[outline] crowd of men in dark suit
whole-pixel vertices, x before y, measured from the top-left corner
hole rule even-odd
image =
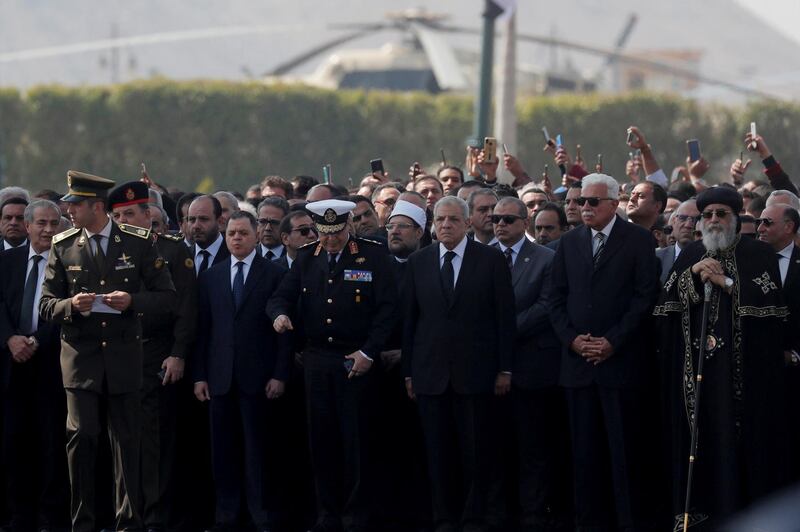
[[[800,477],[800,460],[781,446],[751,449],[754,429],[796,450],[800,432],[783,408],[799,404],[800,254],[797,191],[760,136],[744,139],[765,164],[765,180],[742,181],[748,163],[737,160],[731,168],[732,184],[707,185],[705,160],[687,161],[686,179],[667,180],[641,130],[632,126],[628,143],[634,150],[624,184],[570,156],[564,146],[546,145],[564,171],[562,187],[532,180],[510,153],[501,161],[514,178],[513,186],[497,184],[498,160],[469,147],[464,169],[447,165],[428,175],[415,162],[405,184],[376,171],[352,191],[308,177],[268,177],[245,193],[184,194],[144,179],[122,183],[70,170],[67,195],[10,187],[0,190],[0,307],[4,516],[7,530],[296,531],[670,530],[682,524],[688,448],[684,438],[695,414],[711,436],[701,437],[697,496],[686,515],[696,530],[715,530],[738,511]],[[709,399],[723,421],[710,422],[707,406],[695,412],[694,371],[699,355],[707,358],[715,388]],[[709,337],[698,340],[704,283],[716,288]]]

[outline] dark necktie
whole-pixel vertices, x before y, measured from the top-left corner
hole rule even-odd
[[[268,250],[265,256],[266,259],[271,261],[274,260],[275,256],[275,255],[272,250]]]
[[[507,248],[504,252],[509,269],[513,269],[513,249],[511,248]]]
[[[336,258],[337,254],[329,254],[329,263],[328,261],[329,269],[329,273],[333,275],[337,262]]]
[[[94,258],[96,266],[101,273],[105,271],[105,255],[102,247],[103,235],[97,234],[92,236],[92,238],[95,242]]]
[[[209,264],[210,252],[206,250],[201,250],[200,253],[203,256],[198,273],[198,275],[204,271],[209,267]]]
[[[598,242],[597,248],[595,250],[593,256],[593,264],[596,266],[604,248],[605,237],[604,233],[597,233],[595,238]]]
[[[237,310],[241,304],[244,291],[244,277],[243,268],[245,263],[242,261],[236,262],[237,272],[234,278],[233,285],[232,289],[235,307]]]
[[[452,260],[456,257],[456,253],[453,251],[446,251],[444,258],[444,263],[441,269],[442,280],[444,291],[448,301],[452,300],[454,292],[454,283],[455,285],[454,270]]]
[[[29,275],[28,274],[24,288],[20,320],[20,332],[27,335],[33,332],[33,321],[34,301],[38,282],[39,270],[39,263],[42,258],[42,255],[35,255],[30,258],[33,262]]]

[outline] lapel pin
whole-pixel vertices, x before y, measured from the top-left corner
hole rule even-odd
[[[524,263],[525,261],[526,263],[530,261],[530,259],[531,258],[527,257],[524,259]]]
[[[121,241],[120,237],[118,236],[120,235],[115,235],[114,239],[115,243],[120,243]]]

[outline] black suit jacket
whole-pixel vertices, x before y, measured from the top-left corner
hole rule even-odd
[[[24,245],[0,253],[0,324],[0,389],[7,390],[13,361],[7,343],[11,336],[21,334],[19,327],[22,303],[28,263],[29,245]],[[61,388],[60,364],[59,360],[60,350],[59,329],[57,325],[40,318],[38,322],[38,329],[33,335],[40,344],[34,356],[40,359],[40,368],[56,388]],[[45,269],[46,263],[40,263],[39,268]]]
[[[789,321],[789,326],[786,328],[788,349],[794,349],[800,352],[800,247],[795,245],[792,252],[787,273],[783,287],[784,300],[790,312]]]
[[[511,284],[511,275],[504,256],[498,249],[468,240],[456,284],[452,302],[448,304],[441,282],[439,244],[431,245],[412,254],[407,263],[403,292],[404,302],[403,364],[405,376],[413,379],[415,393],[431,395],[445,393],[449,383],[457,394],[491,393],[498,372],[512,370],[514,336],[515,332],[514,295]]]
[[[585,225],[563,234],[552,265],[552,307],[551,320],[562,345],[561,384],[567,387],[584,387],[594,382],[606,388],[644,386],[644,377],[652,361],[650,341],[650,316],[658,294],[658,267],[650,232],[617,216],[597,265],[593,266],[591,229]],[[597,365],[590,363],[569,348],[576,336],[586,333],[606,338],[615,350],[609,359]]]
[[[517,334],[514,344],[514,358],[512,382],[523,389],[531,389],[557,385],[560,365],[560,343],[552,328],[549,315],[549,302],[550,268],[555,252],[547,247],[530,242],[526,237],[515,261],[512,271],[512,283],[515,301]]]
[[[272,378],[284,381],[288,379],[290,356],[290,339],[288,335],[278,335],[273,329],[265,311],[267,302],[280,283],[284,273],[283,269],[256,254],[252,263],[245,282],[243,299],[238,311],[234,305],[231,283],[231,260],[216,264],[201,274],[198,281],[199,299],[199,312],[198,335],[193,374],[195,382],[208,381],[211,396],[229,393],[234,381],[238,390],[248,394],[262,393],[268,381]]]

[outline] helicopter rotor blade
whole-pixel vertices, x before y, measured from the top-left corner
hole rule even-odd
[[[273,68],[267,75],[278,76],[286,74],[292,70],[339,45],[352,41],[385,28],[385,24],[376,24],[372,25],[365,25],[360,29],[325,42],[314,47],[305,52],[286,61]]]

